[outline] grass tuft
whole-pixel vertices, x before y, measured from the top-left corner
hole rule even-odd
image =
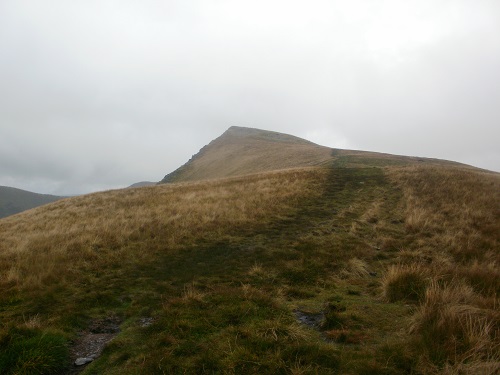
[[[405,265],[397,264],[389,267],[382,280],[382,285],[383,295],[386,300],[390,302],[402,301],[417,302],[424,298],[428,280],[427,272],[420,265],[416,264]]]
[[[453,364],[457,365],[476,361],[489,361],[493,358],[500,359],[498,350],[500,346],[498,342],[499,327],[498,325],[500,316],[497,311],[490,311],[474,307],[475,301],[478,297],[470,286],[456,283],[443,285],[433,282],[426,291],[425,299],[413,317],[410,332],[415,335],[415,343],[425,357],[435,364],[440,366]]]
[[[347,263],[346,267],[341,271],[340,276],[342,278],[362,278],[368,276],[370,272],[369,270],[369,266],[366,261],[356,258],[351,258]]]

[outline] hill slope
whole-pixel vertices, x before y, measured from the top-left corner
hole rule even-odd
[[[234,176],[288,168],[318,165],[331,159],[331,149],[317,145],[296,137],[284,134],[255,129],[239,127],[231,127],[219,137],[203,148],[189,161],[180,168],[164,177],[161,183],[181,181],[190,181],[211,178],[217,178]]]
[[[334,161],[336,166],[359,166],[376,165],[380,166],[424,163],[453,165],[457,163],[434,159],[410,157],[362,151],[334,149],[318,145],[306,140],[287,134],[257,129],[233,126],[216,139],[204,147],[185,164],[162,179],[159,183],[167,183],[239,176],[255,173],[292,168],[309,167],[331,165]]]
[[[86,367],[82,374],[190,373],[195,374],[384,374],[495,373],[499,366],[500,318],[498,311],[500,243],[500,175],[445,162],[355,153],[338,155],[320,165],[234,177],[104,192],[66,199],[0,220],[0,367],[5,374],[71,372],[75,358],[95,354],[84,343],[116,335],[98,358]]]
[[[63,197],[33,193],[28,191],[4,186],[0,186],[0,218],[15,214],[23,211],[62,199]]]

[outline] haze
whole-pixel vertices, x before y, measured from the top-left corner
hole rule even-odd
[[[227,1],[223,0],[187,1],[37,1],[1,0],[0,11],[0,184],[42,193],[73,194],[123,187],[142,180],[158,181],[231,126],[247,126],[292,134],[328,146],[453,160],[500,172],[500,2],[494,0],[456,1],[375,1],[371,0],[319,1]]]

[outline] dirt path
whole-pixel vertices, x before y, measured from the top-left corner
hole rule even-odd
[[[91,322],[87,330],[80,332],[78,339],[75,341],[70,349],[71,357],[71,362],[73,366],[67,374],[71,375],[80,373],[85,368],[87,364],[99,357],[106,345],[108,343],[119,333],[121,320],[117,317],[112,315],[101,319],[96,319]],[[87,362],[82,365],[75,365],[76,361],[80,359],[81,362]]]

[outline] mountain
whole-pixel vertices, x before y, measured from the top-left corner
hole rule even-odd
[[[319,146],[311,142],[289,135],[269,131],[233,126],[219,137],[203,148],[186,163],[178,169],[164,177],[161,183],[183,181],[190,181],[211,178],[228,177],[280,169],[319,165],[331,159],[331,148]]]
[[[139,189],[112,190],[64,199],[0,220],[0,367],[2,375],[80,373],[73,363],[86,363],[81,374],[382,374],[496,374],[500,364],[500,317],[497,298],[500,293],[500,174],[445,161],[325,148],[285,134],[233,127],[199,153],[177,173],[178,183],[160,184]]]
[[[374,165],[398,165],[419,163],[448,164],[458,164],[435,159],[409,157],[362,151],[334,149],[318,145],[309,141],[290,135],[271,131],[242,127],[233,126],[216,139],[204,147],[185,164],[176,170],[166,175],[159,183],[165,183],[180,182],[238,176],[275,170],[304,167],[315,167],[335,164],[339,166]]]
[[[0,218],[15,214],[36,207],[62,199],[63,197],[51,195],[39,194],[15,188],[3,186],[0,186]]]

